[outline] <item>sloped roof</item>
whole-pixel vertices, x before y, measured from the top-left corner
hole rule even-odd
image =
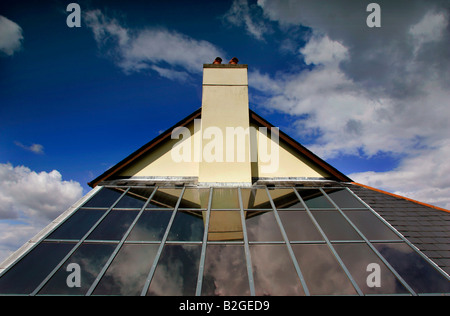
[[[201,118],[201,107],[191,114],[171,127],[149,142],[106,171],[95,179],[88,183],[89,186],[94,187],[98,185],[101,182],[112,178],[125,168],[135,161],[144,154],[149,152],[166,141],[170,140],[173,129],[177,127],[185,127],[195,120]],[[351,182],[352,180],[332,166],[323,160],[286,134],[280,130],[279,133],[279,138],[290,146],[297,153],[308,160],[315,165],[327,171],[333,178],[332,180],[347,182]],[[250,118],[250,122],[262,127],[266,127],[270,128],[275,126],[251,110],[249,110]]]
[[[395,228],[407,239],[448,274],[450,274],[450,211],[393,194],[354,183],[348,187],[381,216]]]

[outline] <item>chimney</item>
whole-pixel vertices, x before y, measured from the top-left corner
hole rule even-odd
[[[204,64],[203,73],[202,111],[201,115],[202,135],[202,159],[199,165],[199,183],[225,183],[251,184],[251,164],[249,152],[250,143],[249,138],[249,110],[247,64]]]

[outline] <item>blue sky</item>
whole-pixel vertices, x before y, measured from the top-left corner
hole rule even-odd
[[[250,108],[284,131],[356,181],[443,207],[450,207],[449,119],[450,115],[450,47],[449,2],[416,0],[377,1],[381,8],[381,28],[369,28],[366,23],[368,1],[274,1],[270,0],[190,1],[77,1],[81,8],[81,28],[69,28],[66,23],[68,4],[76,1],[0,1],[0,192],[0,258],[25,241],[90,188],[85,184],[201,106],[202,65],[220,56],[226,61],[235,56],[249,66]]]

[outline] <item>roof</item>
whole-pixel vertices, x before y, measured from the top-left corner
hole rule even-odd
[[[366,186],[355,183],[348,186],[349,188],[381,216],[402,234],[406,238],[429,258],[440,267],[448,274],[450,274],[450,211],[445,209],[426,204]]]
[[[143,146],[109,169],[87,184],[93,188],[103,181],[111,179],[121,171],[146,153],[157,148],[161,144],[171,139],[171,134],[174,128],[179,127],[185,127],[191,123],[195,119],[201,118],[201,107],[177,123]],[[352,180],[332,166],[323,160],[306,148],[285,133],[279,130],[279,138],[284,141],[294,149],[294,151],[304,157],[315,165],[327,171],[333,178],[335,180],[346,182],[351,182]],[[250,122],[258,125],[258,126],[270,128],[276,127],[250,109],[249,111],[250,117]]]
[[[440,248],[449,246],[448,233],[449,213],[384,192],[376,191],[357,184],[333,181],[308,181],[249,187],[228,188],[185,186],[158,187],[129,180],[129,184],[100,184],[55,222],[17,252],[3,265],[4,271],[0,275],[0,295],[195,295],[350,295],[450,295],[450,278],[442,270],[448,271],[448,251],[430,250],[433,245]],[[89,271],[88,278],[83,279],[82,287],[68,287],[67,282],[67,266],[78,261],[81,271]],[[369,284],[367,276],[369,265],[378,264],[382,282],[377,286]],[[229,237],[228,232],[240,233]],[[181,260],[173,264],[175,258]]]

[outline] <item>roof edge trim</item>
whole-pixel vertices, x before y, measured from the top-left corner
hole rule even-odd
[[[115,174],[127,166],[141,156],[159,144],[166,139],[170,137],[172,132],[174,128],[187,125],[195,119],[201,117],[201,107],[195,111],[182,120],[177,123],[155,138],[148,143],[143,146],[109,169],[95,179],[88,183],[89,186],[93,188],[99,184],[102,181]]]
[[[436,206],[422,202],[409,198],[399,195],[389,192],[379,189],[375,188],[362,184],[354,182],[350,182],[353,184],[359,186],[381,193],[386,194],[391,196],[409,201],[417,204],[431,208],[449,213],[450,213],[450,210],[449,210]]]

